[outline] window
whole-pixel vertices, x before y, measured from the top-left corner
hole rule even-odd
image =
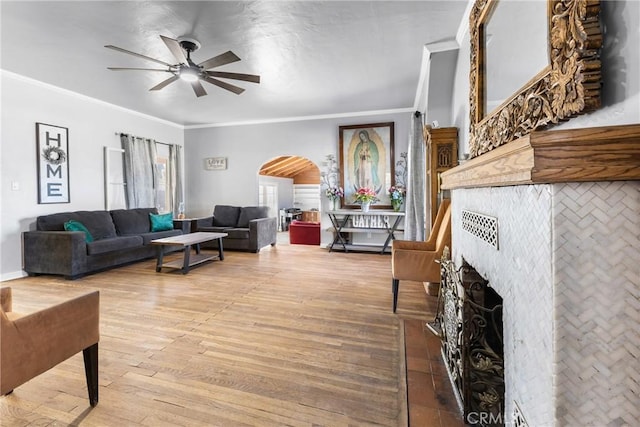
[[[121,141],[124,152],[124,168],[127,208],[156,208],[161,212],[172,212],[177,215],[179,207],[184,203],[182,188],[182,161],[181,146],[171,144],[159,143],[153,140],[124,134],[120,134]]]
[[[268,206],[269,208],[270,216],[277,216],[278,210],[278,188],[276,184],[259,184],[259,206]]]

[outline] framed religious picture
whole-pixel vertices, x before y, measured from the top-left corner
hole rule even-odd
[[[390,209],[392,204],[387,190],[394,184],[395,177],[394,168],[394,122],[380,123],[345,126],[339,126],[339,150],[341,170],[341,185],[344,190],[342,201],[342,208],[359,208],[361,204],[356,201],[356,194],[363,189],[368,193],[374,192],[376,199],[371,205],[372,209]]]
[[[70,203],[69,176],[68,128],[41,123],[36,123],[37,151],[38,181],[38,204]]]

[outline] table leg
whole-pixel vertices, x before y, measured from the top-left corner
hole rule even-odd
[[[191,249],[191,245],[185,245],[184,252],[184,256],[182,272],[183,274],[187,274],[189,272],[190,254]]]
[[[219,256],[219,260],[222,261],[224,260],[224,253],[222,240],[223,240],[222,238],[218,238]]]
[[[350,216],[349,214],[345,214],[344,220],[340,223],[335,214],[329,214],[329,217],[336,232],[336,236],[335,236],[333,241],[328,248],[330,253],[335,245],[339,240],[342,245],[345,252],[347,252],[346,243],[340,234],[342,229],[347,223]]]
[[[157,255],[156,272],[161,272],[163,261],[164,250],[164,246],[162,245],[158,245],[157,248]]]
[[[381,254],[384,254],[389,244],[392,239],[395,239],[394,233],[396,230],[401,220],[401,216],[397,216],[395,221],[391,228],[387,228],[388,234],[387,239],[386,239],[382,249]]]

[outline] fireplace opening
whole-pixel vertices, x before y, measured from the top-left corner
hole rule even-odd
[[[477,271],[463,259],[463,265],[458,269],[445,253],[441,262],[441,287],[442,309],[437,320],[440,326],[442,342],[442,353],[467,424],[482,426],[498,426],[505,425],[504,402],[504,359],[503,336],[503,301],[501,297]]]

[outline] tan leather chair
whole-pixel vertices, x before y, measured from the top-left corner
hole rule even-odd
[[[93,408],[98,402],[98,352],[99,330],[99,292],[95,291],[34,313],[22,316],[12,311],[12,295],[11,288],[1,288],[0,293],[1,319],[0,342],[0,394],[5,395],[10,393],[17,387],[48,370],[83,350],[85,372],[90,404]]]
[[[444,199],[440,206],[429,237],[427,241],[416,241],[394,240],[392,244],[392,281],[393,303],[393,312],[396,313],[399,284],[399,280],[440,283],[440,265],[435,261],[441,259],[444,246],[451,246],[451,209],[450,200]]]

